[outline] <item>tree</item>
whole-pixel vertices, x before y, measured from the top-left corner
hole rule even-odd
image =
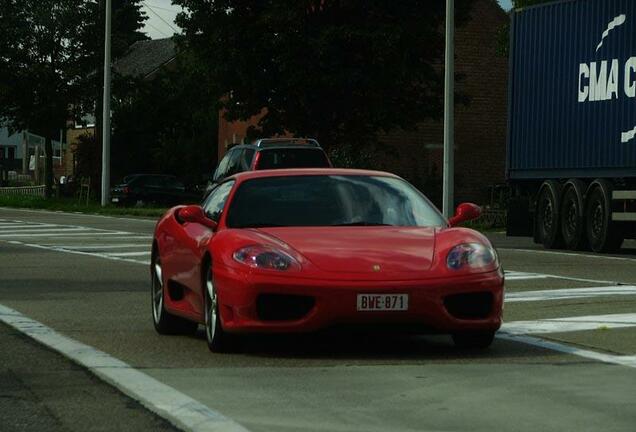
[[[29,130],[45,136],[45,173],[46,195],[50,197],[53,179],[51,136],[61,129],[65,128],[67,120],[72,116],[73,103],[77,101],[81,92],[81,85],[86,63],[86,52],[79,37],[90,18],[90,4],[80,0],[0,0],[0,59],[1,81],[6,84],[0,94],[0,117],[12,131]]]
[[[217,158],[218,106],[214,94],[209,94],[201,83],[207,79],[205,73],[187,51],[181,51],[170,65],[162,69],[150,80],[135,78],[117,80],[114,88],[112,154],[113,179],[132,173],[163,173],[176,175],[190,185],[201,183],[203,173],[211,173]]]
[[[340,143],[355,145],[372,141],[379,132],[398,128],[412,128],[423,119],[440,117],[442,110],[442,67],[444,38],[442,30],[445,16],[444,2],[420,0],[393,2],[382,0],[248,0],[241,2],[226,0],[172,0],[186,9],[176,18],[184,33],[181,42],[192,50],[207,72],[210,86],[218,91],[227,120],[245,119],[264,111],[255,133],[265,136],[287,132],[317,137],[327,147]],[[458,22],[466,19],[471,0],[459,0],[456,5]]]
[[[85,98],[83,104],[88,112],[94,113],[96,126],[93,140],[86,140],[80,143],[85,146],[93,145],[100,151],[100,156],[97,160],[100,164],[94,167],[99,171],[101,166],[102,129],[103,123],[103,93],[104,71],[103,65],[104,55],[105,0],[99,0],[94,19],[85,35],[86,43],[91,47],[92,57],[91,71],[96,72],[87,75]],[[141,31],[147,18],[142,9],[142,0],[112,0],[112,13],[111,56],[114,61],[126,53],[129,47],[136,42],[149,38]],[[95,159],[91,157],[84,166],[93,167]],[[117,75],[112,75],[113,87],[116,87]],[[93,155],[92,151],[84,150],[83,155]],[[91,177],[95,177],[98,173],[93,171]],[[99,184],[94,180],[93,185],[97,186]]]
[[[97,1],[73,0],[0,0],[0,80],[3,84],[0,88],[0,118],[13,131],[30,130],[45,137],[45,180],[47,197],[51,195],[53,179],[51,138],[61,129],[65,129],[68,121],[93,110],[96,93],[94,83],[99,69],[102,43],[97,35],[102,34],[94,27],[99,26],[99,9]],[[128,2],[121,0],[122,7],[129,19],[115,26],[133,27],[133,33],[139,29],[143,19],[136,0]],[[128,41],[125,36],[116,46],[120,49]]]

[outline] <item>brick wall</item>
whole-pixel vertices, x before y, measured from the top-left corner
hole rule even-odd
[[[475,0],[470,21],[456,31],[455,67],[457,76],[463,76],[456,84],[456,92],[465,94],[469,99],[468,105],[455,104],[455,202],[472,201],[485,204],[489,199],[489,186],[504,181],[507,110],[507,59],[496,55],[498,33],[508,20],[508,16],[494,0]],[[394,156],[387,158],[385,168],[405,177],[419,186],[439,204],[441,196],[441,183],[443,152],[443,124],[441,120],[423,122],[416,131],[396,131],[382,137],[382,141],[394,152]]]

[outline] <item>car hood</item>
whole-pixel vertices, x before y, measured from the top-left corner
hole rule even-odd
[[[421,272],[431,269],[435,247],[435,228],[417,227],[383,227],[314,227],[258,228],[260,232],[284,242],[321,270],[328,272],[355,273],[388,273]]]

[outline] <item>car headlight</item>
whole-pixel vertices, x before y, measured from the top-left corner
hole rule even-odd
[[[270,246],[255,245],[242,248],[233,253],[234,260],[253,268],[282,271],[295,270],[300,270],[300,265],[291,255]]]
[[[455,270],[459,270],[466,267],[476,269],[490,266],[497,263],[497,255],[494,249],[480,243],[467,243],[465,244],[461,244],[452,248],[447,257],[447,265],[449,269]]]

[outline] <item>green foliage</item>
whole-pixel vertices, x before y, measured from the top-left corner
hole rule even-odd
[[[95,71],[103,55],[101,33],[98,29],[101,25],[99,3],[95,1],[77,0],[0,0],[0,84],[0,118],[13,131],[30,130],[46,137],[45,151],[47,196],[51,194],[53,180],[51,136],[56,135],[60,129],[65,129],[67,121],[79,118],[89,106],[92,111],[98,87]],[[118,0],[114,3],[120,6],[114,18],[119,19],[114,26],[115,31],[114,52],[121,52],[131,40],[140,36],[138,31],[144,21],[138,5],[142,0]]]
[[[158,217],[164,214],[167,209],[161,208],[130,208],[110,206],[105,207],[101,207],[98,201],[89,202],[88,204],[78,202],[78,198],[68,198],[46,199],[35,196],[12,196],[0,195],[0,207],[24,208],[33,209],[70,212],[76,213],[118,215],[153,217]]]
[[[439,65],[443,58],[443,24],[445,15],[444,2],[423,0],[392,2],[384,0],[250,0],[239,2],[228,0],[172,0],[186,9],[176,20],[185,32],[181,42],[190,48],[208,75],[207,85],[221,96],[228,120],[246,119],[267,109],[255,134],[269,136],[286,131],[299,135],[316,137],[327,147],[337,144],[359,145],[373,141],[378,133],[396,128],[410,129],[423,119],[440,117],[442,110],[442,72]],[[466,19],[471,0],[459,0],[456,5],[458,22]]]
[[[215,94],[211,94],[200,84],[206,80],[204,73],[186,51],[180,53],[175,62],[163,69],[151,80],[121,79],[115,89],[116,100],[113,106],[112,167],[112,178],[118,179],[128,174],[140,172],[174,174],[189,184],[199,184],[212,172],[217,159],[218,107]]]

